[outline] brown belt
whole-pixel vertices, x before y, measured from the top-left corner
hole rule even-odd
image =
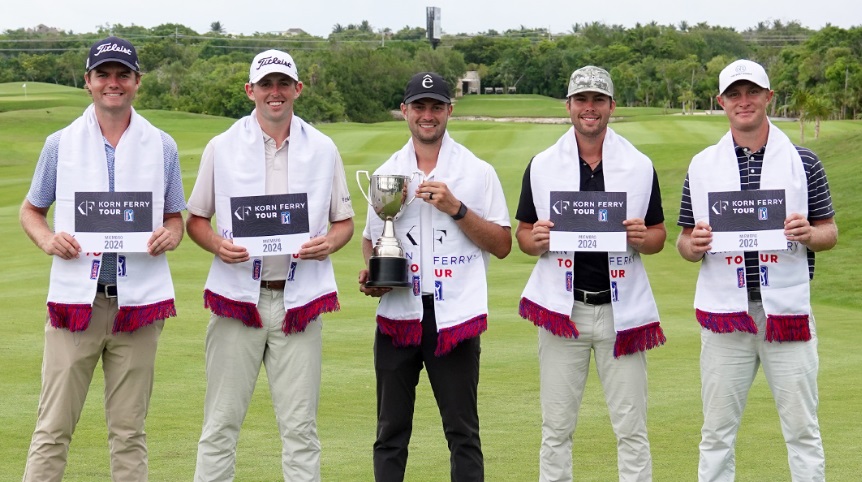
[[[271,290],[284,290],[285,286],[285,280],[261,280],[260,285],[263,288]]]

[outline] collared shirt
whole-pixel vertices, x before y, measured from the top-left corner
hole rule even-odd
[[[38,208],[48,208],[56,201],[57,167],[61,130],[54,133],[47,138],[36,167],[27,198],[32,205]],[[185,210],[184,195],[177,147],[175,141],[164,132],[160,131],[163,147],[165,192],[164,213],[176,213]],[[116,284],[117,253],[103,253],[98,282],[104,284]],[[103,137],[107,161],[109,188],[109,192],[114,192],[114,182],[115,148]]]
[[[196,182],[188,201],[188,213],[209,219],[215,216],[214,166],[214,144],[209,142],[203,153]],[[288,192],[288,154],[289,138],[281,146],[277,146],[275,140],[263,132],[266,168],[265,194],[284,194]],[[352,218],[354,214],[340,154],[337,154],[332,185],[329,214],[329,222],[336,222]],[[289,255],[263,256],[261,280],[284,280],[287,276]]]
[[[607,252],[575,252],[574,257],[574,285],[576,289],[593,292],[608,290],[610,286]],[[531,162],[527,167],[522,182],[522,186],[518,209],[516,215],[517,220],[524,223],[533,224],[539,220],[533,200],[532,187],[530,176]],[[598,164],[594,170],[583,160],[579,158],[580,168],[580,191],[592,191],[605,192],[605,187],[602,163]],[[661,194],[656,172],[653,168],[653,179],[651,193],[644,221],[646,226],[653,226],[665,222],[661,202]]]
[[[808,183],[808,221],[829,219],[835,216],[825,171],[819,159],[813,152],[806,148],[795,146],[803,164]],[[760,188],[760,180],[764,156],[767,146],[763,146],[758,152],[751,152],[748,148],[739,146],[734,142],[740,174],[740,190],[756,190]],[[750,290],[760,289],[759,255],[758,251],[745,251],[745,258],[747,285]],[[691,196],[688,176],[686,176],[683,188],[678,225],[691,228],[695,226],[691,203]],[[810,279],[814,278],[815,258],[815,252],[808,250],[807,253]]]

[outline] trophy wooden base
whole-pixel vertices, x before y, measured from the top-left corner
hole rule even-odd
[[[409,279],[408,267],[409,265],[407,258],[397,257],[377,257],[373,256],[369,258],[369,277],[365,284],[368,287],[385,287],[398,288],[411,287],[412,285]]]

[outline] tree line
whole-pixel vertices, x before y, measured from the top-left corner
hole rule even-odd
[[[130,39],[136,45],[146,78],[139,92],[138,107],[237,117],[247,114],[250,105],[241,86],[247,79],[250,60],[257,52],[271,48],[285,50],[295,58],[305,89],[295,111],[302,117],[315,122],[374,122],[390,119],[389,111],[398,107],[407,79],[418,70],[434,70],[454,84],[467,70],[478,70],[483,86],[513,88],[518,92],[563,98],[570,72],[587,63],[604,67],[612,73],[618,105],[659,107],[687,112],[718,109],[714,102],[720,69],[737,58],[749,58],[765,65],[776,94],[771,115],[791,116],[806,120],[862,118],[862,26],[846,29],[830,26],[815,31],[794,23],[775,20],[739,32],[732,28],[682,22],[678,25],[638,24],[631,28],[601,23],[576,24],[565,34],[553,34],[544,29],[519,28],[500,32],[491,30],[477,34],[445,35],[436,50],[426,41],[424,28],[406,26],[400,30],[376,29],[367,22],[335,26],[326,38],[302,34],[256,33],[250,36],[225,34],[225,25],[214,21],[209,32],[200,33],[180,24],[165,24],[155,27],[103,25],[94,33],[76,34],[41,26],[34,29],[7,30],[0,35],[0,82],[37,81],[80,87],[87,48],[96,40],[110,34]]]

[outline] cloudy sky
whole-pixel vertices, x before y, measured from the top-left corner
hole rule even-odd
[[[70,0],[4,0],[0,22],[0,30],[30,28],[41,24],[77,33],[94,32],[100,26],[108,24],[137,25],[150,28],[165,23],[179,23],[201,33],[208,32],[211,22],[220,21],[228,32],[249,34],[300,28],[313,35],[327,36],[335,24],[345,25],[366,20],[376,29],[425,26],[425,6],[441,7],[443,32],[447,34],[476,33],[493,29],[501,32],[523,26],[530,28],[547,28],[553,33],[570,32],[573,24],[597,21],[631,27],[638,23],[679,24],[682,20],[692,24],[701,22],[744,30],[762,21],[780,20],[784,22],[794,20],[809,28],[818,29],[828,24],[846,28],[862,25],[862,8],[857,0],[767,0],[763,1],[733,0],[722,2],[695,0],[625,0],[589,2],[582,0],[424,0],[420,2],[415,0],[254,0],[246,2],[234,0],[146,0],[138,2],[81,2]]]

